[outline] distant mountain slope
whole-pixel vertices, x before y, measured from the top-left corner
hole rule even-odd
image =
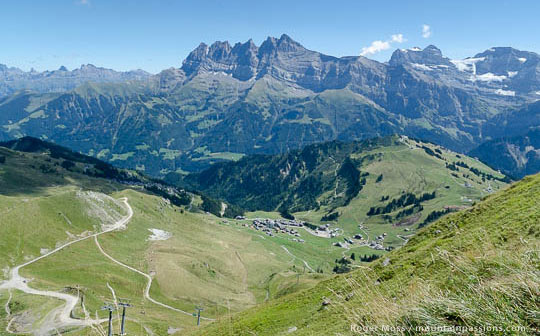
[[[519,178],[529,175],[538,173],[540,170],[540,128],[536,128],[521,136],[508,137],[495,139],[484,143],[470,152],[469,155],[476,157],[492,167],[498,169],[507,174]]]
[[[271,79],[262,79],[250,91],[236,92],[235,83],[215,83],[211,85],[200,77],[165,96],[153,96],[151,89],[130,84],[115,85],[111,88],[102,84],[87,84],[74,91],[47,100],[30,93],[0,101],[0,111],[6,111],[0,118],[4,118],[1,136],[6,140],[14,137],[30,134],[50,139],[58,143],[124,167],[140,169],[152,175],[164,174],[171,171],[192,171],[207,167],[213,162],[227,160],[251,153],[278,153],[324,140],[331,140],[338,137],[360,139],[399,132],[395,117],[361,96],[347,89],[303,96],[290,96],[290,89]],[[20,109],[35,101],[41,101],[45,104],[23,112],[24,118],[19,119]]]
[[[388,151],[405,151],[410,155],[428,159],[439,164],[437,168],[448,174],[467,171],[467,165],[448,167],[452,163],[470,158],[457,155],[437,146],[396,136],[383,137],[357,142],[333,142],[311,145],[302,149],[272,156],[268,155],[246,156],[238,161],[216,164],[201,172],[188,175],[176,183],[184,183],[198,190],[204,191],[250,210],[261,210],[272,211],[278,209],[289,210],[293,212],[318,209],[322,206],[333,208],[346,205],[361,191],[366,179],[370,174],[366,169],[371,165],[400,165],[392,155],[383,155]],[[489,168],[480,164],[488,180],[496,181],[503,178],[501,174],[496,174]],[[404,165],[401,175],[408,175]],[[167,179],[174,180],[175,176],[171,175]],[[378,177],[371,175],[370,180]]]
[[[200,191],[215,198],[224,200],[254,213],[247,216],[261,217],[270,216],[277,211],[317,225],[330,225],[345,237],[360,236],[359,244],[379,243],[384,248],[394,248],[402,245],[411,234],[447,213],[468,207],[485,196],[505,186],[508,179],[480,162],[464,155],[453,152],[436,145],[398,136],[391,136],[350,143],[334,142],[311,145],[299,150],[273,156],[263,155],[247,156],[235,162],[215,164],[206,170],[185,176],[171,174],[166,178],[170,183]],[[327,244],[343,242],[343,238],[336,238]]]
[[[92,156],[132,169],[137,168],[155,176],[173,172],[199,171],[216,162],[240,158],[242,155],[260,153],[268,154],[281,153],[317,142],[336,140],[351,141],[398,133],[428,140],[454,150],[467,151],[503,131],[494,118],[509,114],[540,99],[539,58],[537,54],[506,48],[494,48],[466,60],[450,60],[435,46],[395,51],[389,63],[382,63],[359,56],[337,58],[307,49],[286,35],[277,38],[270,37],[259,46],[250,41],[232,46],[227,42],[216,42],[209,46],[203,43],[187,56],[181,67],[168,69],[146,80],[117,83],[88,83],[70,92],[39,94],[25,91],[0,100],[0,138],[5,140],[25,135],[49,139]],[[520,128],[523,119],[517,116],[508,127]]]
[[[488,137],[492,139],[497,138],[507,137],[522,136],[530,130],[540,127],[540,100],[525,105],[518,109],[506,111],[497,115],[490,119],[488,121],[483,127],[483,133],[486,138]]]
[[[34,70],[27,72],[20,69],[0,64],[0,98],[4,96],[8,96],[20,90],[30,90],[41,93],[58,92],[65,92],[71,90],[84,83],[89,81],[94,82],[120,82],[132,80],[147,80],[152,75],[142,70],[137,70],[124,72],[120,72],[105,68],[97,67],[91,64],[83,65],[79,68],[71,71],[62,66],[58,70],[39,72]]]
[[[276,300],[239,314],[225,317],[194,334],[201,335],[278,335],[290,333],[297,335],[361,334],[368,335],[398,335],[447,334],[441,328],[457,332],[499,335],[503,334],[530,335],[538,333],[539,320],[537,312],[540,308],[539,296],[538,251],[540,244],[540,213],[537,206],[540,202],[540,174],[519,182],[507,189],[489,197],[471,209],[447,216],[421,231],[402,248],[391,253],[367,267],[325,281],[312,289]]]
[[[390,146],[394,144],[392,137],[359,143],[344,143],[334,142],[307,146],[303,149],[273,156],[265,155],[245,157],[236,162],[216,164],[200,173],[188,175],[183,181],[196,189],[206,191],[252,211],[259,210],[272,211],[280,208],[283,212],[295,212],[320,208],[321,204],[336,206],[347,205],[352,198],[356,197],[362,186],[362,182],[365,177],[361,170],[361,160],[353,160],[350,156],[384,145]],[[333,194],[328,196],[326,200],[319,200],[323,195],[332,190]]]

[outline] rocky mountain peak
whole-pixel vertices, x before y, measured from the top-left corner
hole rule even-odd
[[[257,52],[258,48],[255,44],[252,39],[250,39],[244,43],[238,42],[236,43],[232,49],[232,53],[237,54],[242,54],[248,52]]]
[[[283,34],[277,42],[277,48],[279,51],[288,52],[300,50],[305,49],[301,44],[295,41],[289,36],[287,34]]]
[[[218,61],[226,59],[230,54],[232,49],[232,48],[228,41],[216,41],[209,47],[207,56],[213,60]]]
[[[231,51],[231,54],[235,55],[240,59],[247,56],[248,57],[256,57],[257,52],[258,48],[255,44],[252,39],[251,39],[244,43],[239,42],[235,44]]]
[[[398,49],[393,53],[391,58],[389,62],[390,65],[400,65],[410,63],[426,65],[444,65],[451,66],[452,64],[449,59],[443,56],[440,49],[433,45],[430,45],[423,49],[417,47],[410,49]]]
[[[201,42],[198,47],[193,50],[187,57],[183,62],[182,69],[188,74],[196,71],[201,62],[206,58],[208,54],[209,48],[207,44]]]
[[[427,53],[437,54],[441,56],[442,56],[442,53],[440,49],[434,45],[428,45],[423,51]]]
[[[476,65],[476,70],[478,74],[491,73],[497,75],[508,75],[509,72],[518,72],[527,68],[536,68],[540,63],[540,55],[532,52],[523,51],[508,47],[494,47],[476,55],[475,58],[479,60]]]
[[[252,39],[251,39],[244,43],[236,43],[232,49],[230,54],[234,55],[235,60],[239,65],[243,65],[251,67],[255,67],[258,62],[257,55],[259,48],[255,44]]]
[[[208,45],[204,43],[200,43],[188,56],[185,60],[185,61],[196,60],[201,60],[207,56],[209,50],[209,46]]]
[[[80,70],[83,71],[93,71],[98,69],[99,68],[92,64],[83,64],[82,66],[81,64]]]
[[[511,47],[492,47],[479,54],[475,55],[475,57],[486,57],[484,56],[499,57],[509,56],[513,55],[516,56],[525,52],[520,51]]]
[[[269,36],[261,45],[259,48],[259,55],[269,54],[273,53],[276,49],[277,45],[277,39]]]

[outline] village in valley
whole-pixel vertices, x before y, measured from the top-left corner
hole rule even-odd
[[[293,219],[281,219],[259,218],[249,219],[244,216],[235,216],[235,222],[247,228],[265,233],[269,237],[275,237],[280,234],[283,235],[288,235],[291,241],[301,243],[305,243],[305,239],[302,239],[301,230],[304,234],[308,234],[324,239],[342,237],[344,240],[337,241],[333,240],[330,244],[339,248],[349,249],[355,247],[367,247],[376,250],[381,250],[391,251],[393,247],[384,245],[384,241],[387,236],[387,232],[377,236],[373,240],[369,240],[368,236],[365,232],[366,228],[361,224],[357,225],[359,229],[364,231],[364,233],[357,233],[350,237],[346,237],[342,228],[332,228],[330,222],[319,226],[301,220]],[[407,238],[401,238],[406,242]]]

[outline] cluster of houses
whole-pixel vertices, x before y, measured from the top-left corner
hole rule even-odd
[[[279,233],[283,234],[287,234],[293,237],[291,240],[295,242],[304,243],[305,241],[301,238],[297,228],[304,227],[306,222],[295,220],[279,219],[257,218],[252,220],[251,224],[244,222],[241,224],[245,227],[250,227],[256,230],[263,232],[268,236],[272,237]],[[388,250],[392,248],[388,247],[385,248],[383,242],[388,233],[383,233],[375,238],[373,241],[368,241],[360,234],[356,234],[352,237],[343,237],[343,241],[333,243],[334,246],[345,248],[349,248],[351,245],[358,244],[362,246],[366,246],[376,250]],[[318,227],[316,231],[318,231],[326,237],[334,238],[340,234],[340,228],[330,228],[330,224],[325,224]],[[235,220],[246,220],[245,216],[237,216]]]
[[[381,235],[377,236],[375,240],[370,242],[369,247],[376,250],[384,250],[383,242],[385,238],[387,235],[387,233],[386,232]]]
[[[284,227],[290,226],[297,227],[303,227],[305,223],[306,222],[295,220],[296,219],[291,220],[285,219],[267,219],[257,218],[253,220],[253,225],[258,226],[265,226],[271,228],[276,228],[280,229]]]
[[[344,237],[344,242],[336,242],[332,245],[335,246],[343,248],[348,248],[350,244],[351,245],[355,244],[355,241],[351,238]],[[362,240],[362,236],[358,234],[352,238]]]
[[[273,236],[278,233],[287,234],[296,237],[291,240],[297,242],[301,243],[305,242],[300,236],[299,232],[293,227],[303,227],[305,222],[295,220],[277,219],[267,219],[255,218],[252,223],[252,228],[265,232],[269,236]]]
[[[320,226],[316,229],[326,234],[327,236],[328,237],[333,238],[339,235],[339,228],[335,228],[331,229],[329,224],[328,223]]]
[[[369,247],[376,250],[387,250],[387,251],[391,250],[391,247],[384,247],[383,242],[388,233],[384,233],[381,235],[377,236],[375,240],[369,242],[363,239],[362,234],[356,234],[353,238],[349,238],[345,237],[343,242],[336,242],[332,245],[343,248],[349,248],[349,245],[352,245],[356,243],[357,240],[360,245]]]

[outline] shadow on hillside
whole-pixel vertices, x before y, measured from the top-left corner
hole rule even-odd
[[[117,184],[110,180],[100,179],[74,172],[67,169],[60,163],[50,160],[47,156],[31,154],[20,154],[5,148],[0,147],[0,195],[13,197],[22,196],[37,196],[50,194],[52,188],[71,186],[104,192],[111,192],[119,189]]]

